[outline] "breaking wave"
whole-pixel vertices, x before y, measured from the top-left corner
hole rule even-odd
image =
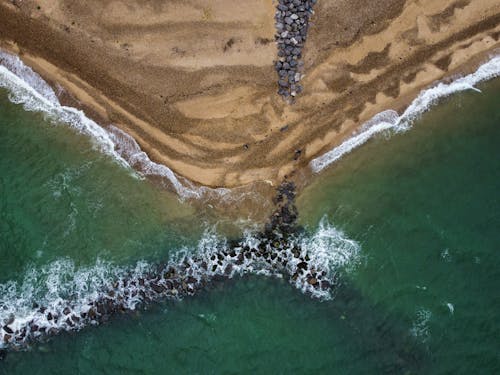
[[[24,347],[34,340],[57,334],[63,331],[77,331],[89,325],[96,325],[106,320],[115,313],[133,310],[157,300],[177,299],[192,295],[215,279],[221,279],[248,274],[254,274],[289,279],[290,283],[303,292],[320,299],[330,299],[340,271],[356,263],[359,256],[360,245],[347,237],[324,219],[311,237],[303,234],[287,240],[266,239],[257,234],[247,233],[242,240],[230,242],[213,231],[207,231],[198,243],[196,248],[182,249],[175,254],[168,263],[161,265],[141,261],[132,267],[120,267],[100,259],[91,267],[77,267],[73,261],[67,258],[60,259],[40,268],[32,267],[27,270],[22,281],[9,281],[0,285],[0,348],[15,347]]]
[[[112,125],[105,129],[87,117],[83,111],[74,108],[61,105],[54,91],[39,75],[26,65],[16,56],[0,50],[0,88],[8,89],[10,101],[16,104],[22,104],[25,110],[44,113],[48,121],[59,122],[67,124],[81,133],[91,137],[98,149],[110,156],[124,167],[131,167],[140,173],[140,176],[159,176],[183,199],[190,198],[215,197],[223,198],[228,196],[230,189],[213,189],[206,187],[199,187],[178,176],[165,165],[158,164],[150,160],[146,153],[142,151],[137,143],[132,137]]]
[[[408,130],[416,119],[443,98],[451,95],[455,93],[467,90],[481,91],[473,86],[480,82],[495,78],[500,76],[500,56],[495,56],[491,60],[480,66],[476,72],[457,79],[448,84],[444,83],[440,83],[429,89],[422,91],[419,95],[400,116],[396,111],[392,110],[384,111],[376,115],[370,120],[362,126],[360,132],[345,141],[340,145],[310,162],[310,167],[314,173],[318,173],[350,152],[365,143],[376,134],[388,131],[396,132],[402,132]]]

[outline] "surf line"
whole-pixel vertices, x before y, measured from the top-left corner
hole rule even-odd
[[[296,186],[291,182],[285,182],[278,188],[275,200],[276,209],[261,232],[237,240],[221,242],[212,241],[209,237],[201,239],[198,252],[183,251],[167,263],[143,267],[138,266],[135,270],[119,273],[119,277],[106,280],[99,289],[75,298],[79,293],[71,290],[63,293],[70,296],[62,298],[58,294],[49,301],[27,301],[22,308],[14,301],[10,312],[5,305],[0,312],[0,350],[17,349],[27,348],[31,343],[64,332],[77,331],[89,325],[97,325],[120,313],[130,312],[151,303],[163,300],[176,300],[193,295],[216,282],[247,274],[254,274],[287,279],[294,286],[303,292],[319,299],[330,299],[339,281],[340,270],[354,261],[359,250],[358,242],[345,238],[342,232],[320,227],[319,232],[309,240],[304,234],[304,229],[297,224],[297,210],[294,204]]]
[[[25,65],[19,57],[4,51],[0,49],[0,88],[6,88],[9,92],[9,100],[16,104],[22,104],[25,110],[44,113],[48,119],[54,122],[61,122],[67,124],[81,133],[91,137],[98,149],[102,152],[110,156],[122,166],[138,173],[140,177],[145,176],[158,176],[177,193],[181,199],[197,199],[215,197],[223,198],[231,193],[231,189],[219,188],[211,188],[204,186],[196,186],[185,178],[178,176],[167,166],[153,162],[132,137],[114,126],[102,127],[86,116],[84,112],[75,108],[61,105],[54,91],[43,78],[29,67]]]
[[[320,172],[366,142],[377,134],[390,131],[396,133],[405,131],[411,128],[414,121],[425,112],[438,103],[440,99],[447,97],[455,93],[467,90],[481,91],[474,87],[477,83],[495,78],[500,76],[500,56],[495,56],[479,67],[475,72],[455,80],[448,84],[444,83],[439,83],[433,87],[422,91],[400,116],[395,110],[387,110],[378,114],[361,126],[359,133],[355,134],[338,146],[324,154],[312,160],[309,165],[311,169],[315,174]]]

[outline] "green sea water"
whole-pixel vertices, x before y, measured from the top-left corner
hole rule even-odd
[[[19,352],[10,352],[0,363],[0,374],[219,374],[234,373],[265,374],[314,373],[339,374],[492,374],[500,372],[500,269],[500,79],[479,85],[483,93],[470,91],[450,97],[419,119],[410,131],[389,137],[381,135],[347,156],[313,180],[297,199],[301,223],[313,234],[324,217],[361,246],[358,262],[341,274],[342,282],[331,301],[320,301],[305,295],[284,280],[252,276],[220,282],[193,297],[149,306],[146,310],[121,315],[98,327],[89,327],[77,333],[63,334]],[[25,112],[21,106],[10,104],[4,91],[0,95],[0,282],[21,281],[30,270],[37,270],[66,258],[75,268],[92,267],[101,259],[127,268],[142,259],[152,262],[168,259],[178,249],[195,247],[207,227],[207,219],[192,207],[121,166],[95,149],[90,140],[64,125],[49,124],[40,114]]]

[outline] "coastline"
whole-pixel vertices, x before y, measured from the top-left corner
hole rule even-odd
[[[346,154],[361,146],[377,134],[391,131],[395,133],[406,131],[412,127],[413,122],[417,119],[425,112],[429,110],[441,100],[454,94],[467,90],[481,91],[475,87],[476,84],[496,78],[500,76],[500,55],[496,55],[483,64],[474,72],[465,76],[459,76],[450,82],[439,82],[427,89],[421,91],[418,95],[406,108],[401,114],[393,110],[386,110],[377,114],[368,121],[363,124],[352,136],[344,141],[338,146],[311,161],[309,165],[314,173],[319,173],[340,159]]]
[[[325,31],[319,18],[317,27],[311,29],[311,41],[306,44],[306,76],[304,82],[305,92],[292,107],[280,103],[271,84],[251,89],[231,85],[226,93],[205,96],[195,95],[172,106],[189,118],[206,116],[204,108],[211,108],[211,119],[201,118],[200,133],[187,132],[183,133],[171,132],[145,120],[122,101],[117,101],[70,70],[50,62],[36,50],[31,50],[27,41],[18,40],[14,43],[2,34],[1,48],[17,54],[54,88],[62,104],[83,109],[88,116],[100,124],[112,124],[132,137],[153,162],[162,164],[179,176],[204,186],[234,188],[265,181],[277,186],[285,177],[304,176],[312,160],[343,143],[359,130],[362,125],[379,113],[392,108],[401,114],[422,90],[442,80],[473,72],[500,48],[500,7],[487,0],[479,5],[475,2],[456,8],[436,32],[422,26],[422,17],[417,17],[417,28],[415,39],[427,39],[434,42],[429,48],[414,46],[417,51],[402,58],[403,49],[412,43],[395,40],[386,45],[387,40],[402,33],[401,22],[415,16],[422,9],[413,4],[403,8],[400,14],[386,27],[379,32],[361,37],[349,45],[330,54],[315,51],[316,41]],[[245,135],[253,142],[236,141],[232,125],[247,127],[248,121],[257,122],[263,113],[268,123],[260,129],[252,128]],[[215,140],[209,126],[219,122],[227,134],[218,134]],[[23,13],[9,5],[1,4],[2,17],[9,12]],[[350,65],[348,77],[338,72],[337,67]],[[169,146],[169,151],[155,146],[154,141]],[[36,18],[39,27],[51,28]],[[317,12],[329,13],[319,6]],[[322,5],[327,8],[332,5],[327,1]],[[421,54],[420,58],[411,61],[412,57]],[[489,18],[484,13],[484,9],[489,9]],[[471,19],[478,21],[469,25]],[[337,92],[344,85],[344,91]]]

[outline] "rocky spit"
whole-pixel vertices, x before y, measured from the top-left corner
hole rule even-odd
[[[46,306],[35,303],[31,312],[23,317],[12,315],[0,324],[0,358],[5,354],[7,349],[22,349],[28,347],[31,342],[44,339],[65,331],[76,331],[90,325],[97,325],[106,321],[115,314],[129,312],[145,306],[150,303],[168,299],[178,299],[192,295],[204,288],[210,287],[211,282],[246,274],[262,274],[275,277],[286,278],[299,289],[316,297],[320,298],[329,296],[331,287],[336,283],[336,275],[323,263],[303,248],[299,240],[302,229],[296,225],[297,211],[294,204],[295,190],[293,183],[284,183],[279,187],[275,201],[277,208],[261,233],[227,243],[222,243],[201,252],[180,254],[176,259],[166,264],[156,266],[144,272],[131,272],[112,282],[96,295],[84,301],[73,302],[70,295],[67,300]]]
[[[278,82],[279,88],[278,92],[285,100],[291,100],[302,91],[302,87],[299,83],[301,79],[301,73],[303,68],[302,55],[302,49],[305,43],[307,35],[309,19],[314,12],[313,7],[318,0],[278,0],[277,9],[275,16],[277,32],[275,36],[278,49],[278,59],[275,63],[275,68],[279,77]]]

